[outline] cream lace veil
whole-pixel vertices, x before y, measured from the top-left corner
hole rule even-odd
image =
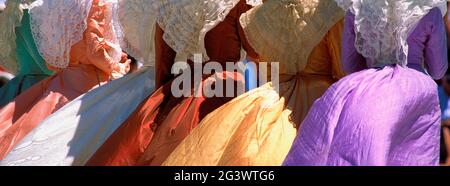
[[[155,48],[154,44],[156,16],[157,16],[157,5],[156,0],[120,0],[119,3],[120,6],[119,11],[119,16],[123,32],[124,32],[124,38],[122,41],[121,45],[124,50],[132,56],[136,58],[139,62],[144,64],[144,66],[154,66],[155,56]]]
[[[377,65],[382,66],[390,64],[399,64],[403,66],[407,65],[408,48],[407,39],[410,34],[419,22],[421,18],[425,16],[432,9],[436,7],[440,8],[444,16],[446,12],[446,0],[335,0],[343,9],[351,11],[355,16],[355,28],[356,38],[355,45],[358,51],[365,57],[372,60]]]
[[[165,32],[164,39],[177,53],[177,61],[186,61],[186,59],[192,59],[193,54],[202,53],[207,60],[206,50],[204,47],[204,38],[207,32],[213,28],[225,18],[229,12],[240,0],[209,0],[205,1],[199,0],[173,0],[169,1],[163,0],[120,0],[119,16],[124,33],[124,38],[121,46],[129,53],[147,66],[154,66],[155,56],[154,36],[155,30],[155,23],[158,21],[160,25]],[[247,4],[254,6],[261,4],[263,0],[247,0]]]
[[[36,0],[30,9],[31,26],[33,37],[40,53],[48,65],[59,68],[65,68],[69,65],[71,47],[78,42],[82,40],[83,34],[87,27],[87,19],[93,0]],[[119,22],[115,14],[118,10],[118,0],[100,0],[100,3],[107,3],[106,19],[107,27],[104,34],[106,40],[113,50],[107,50],[112,59],[118,62],[121,57],[121,51],[119,43],[122,37],[122,32],[120,29]]]
[[[337,5],[334,1],[324,0],[267,0],[264,4],[256,7],[241,16],[240,22],[244,29],[248,40],[251,45],[261,57],[261,60],[267,62],[279,62],[282,73],[291,74],[295,74],[305,68],[309,56],[314,47],[321,41],[330,28],[343,18],[344,13]]]
[[[205,61],[209,60],[206,51],[204,42],[206,34],[217,25],[224,20],[230,11],[237,5],[240,0],[164,0],[159,1],[158,10],[158,17],[157,21],[160,27],[164,30],[164,34],[163,38],[170,47],[177,52],[176,61],[185,61],[188,59],[193,59],[193,54],[202,54]]]

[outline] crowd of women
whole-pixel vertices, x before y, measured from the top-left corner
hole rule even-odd
[[[273,165],[278,166],[315,165],[352,166],[369,165],[438,165],[447,161],[440,145],[442,131],[443,141],[450,141],[447,109],[450,85],[446,75],[448,65],[446,25],[450,29],[446,16],[447,0],[98,0],[7,0],[0,8],[0,72],[6,84],[0,86],[0,165],[155,165],[209,165]],[[230,81],[235,85],[258,81],[257,76],[249,76],[234,70],[215,71],[200,77],[200,85],[193,76],[186,88],[197,96],[176,96],[173,90],[179,77],[172,68],[176,62],[187,62],[187,69],[199,65],[203,67],[215,62],[223,66],[242,61],[277,63],[277,75],[279,81],[269,82],[240,95],[230,96],[206,96],[209,92],[196,92],[198,87],[206,84],[218,86]],[[440,87],[434,82],[444,78]]]

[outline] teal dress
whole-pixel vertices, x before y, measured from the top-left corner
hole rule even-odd
[[[49,70],[46,66],[44,59],[40,56],[35,43],[32,36],[30,24],[30,18],[27,10],[24,10],[23,18],[21,22],[21,26],[16,28],[15,32],[16,34],[16,46],[17,44],[16,53],[17,61],[19,68],[18,72],[15,77],[11,80],[5,85],[0,88],[0,108],[12,101],[15,97],[23,92],[38,82],[50,76],[53,72]]]

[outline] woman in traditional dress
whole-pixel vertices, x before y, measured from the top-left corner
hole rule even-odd
[[[150,94],[153,88],[153,68],[147,67],[136,74],[128,76],[116,81],[111,82],[84,95],[71,102],[47,119],[29,134],[0,164],[3,165],[84,165],[86,162],[99,147],[124,121],[136,108],[140,102]],[[119,11],[119,15],[123,28],[126,41],[122,47],[127,51],[131,51],[133,55],[146,62],[146,66],[153,63],[153,41],[154,35],[148,30],[153,30],[155,18],[155,1],[142,0],[140,1],[120,1]],[[31,155],[42,157],[38,159],[25,159]],[[247,1],[247,3],[256,4],[261,3],[257,1]],[[63,120],[65,125],[54,125]]]
[[[17,75],[3,87],[0,88],[0,108],[12,101],[15,97],[35,84],[54,73],[46,67],[44,60],[39,53],[31,33],[30,20],[28,9],[29,4],[35,0],[7,0],[7,7],[4,12],[0,13],[0,64],[4,66],[8,71]]]
[[[340,166],[407,165],[439,165],[440,108],[439,107],[437,86],[433,79],[441,79],[447,70],[447,52],[444,23],[442,18],[446,11],[446,0],[340,0],[335,0],[348,12],[345,19],[345,28],[343,38],[343,64],[346,72],[353,73],[335,84],[315,103],[302,124],[300,131],[283,165],[336,165]]]
[[[35,85],[20,95],[13,101],[0,110],[0,159],[4,158],[18,142],[48,116],[72,100],[84,93],[110,80],[113,74],[124,74],[129,70],[128,61],[118,44],[119,42],[117,35],[122,32],[114,24],[118,21],[112,16],[115,2],[108,0],[69,0],[57,1],[45,0],[36,2],[30,10],[31,29],[38,48],[46,63],[57,73]]]
[[[131,54],[139,62],[143,63],[144,67],[136,72],[97,88],[77,98],[47,118],[16,146],[0,164],[1,165],[84,165],[112,133],[125,121],[144,99],[148,97],[154,89],[154,31],[156,20],[156,10],[154,1],[144,0],[119,0],[118,15],[124,35],[122,49]],[[30,156],[39,156],[39,159],[26,159]],[[62,120],[65,124],[60,124]]]
[[[340,49],[343,24],[342,20],[344,13],[334,1],[322,0],[317,1],[313,0],[266,0],[264,4],[251,10],[242,16],[240,20],[250,44],[260,56],[260,61],[271,62],[279,62],[280,84],[272,82],[251,91],[235,99],[208,115],[199,125],[176,149],[163,164],[182,166],[187,165],[226,166],[281,165],[292,144],[297,133],[297,129],[315,99],[321,96],[329,86],[344,74],[340,67]]]
[[[199,64],[203,60],[194,60],[193,56],[198,53],[203,54],[204,63],[199,66],[204,66],[211,62],[218,62],[224,67],[227,62],[238,62],[241,58],[241,48],[243,47],[251,58],[258,58],[257,54],[248,45],[242,29],[238,23],[239,16],[251,8],[244,0],[213,0],[209,1],[163,1],[159,8],[158,24],[156,31],[156,86],[158,90],[145,100],[123,125],[114,133],[89,161],[87,165],[160,165],[171,152],[197,125],[200,120],[210,112],[232,99],[231,97],[208,97],[203,95],[175,97],[171,91],[172,82],[177,78],[170,74],[170,69],[175,62],[187,60],[191,67],[195,61]],[[232,71],[224,71],[209,75],[205,75],[201,78],[202,84],[217,84],[221,80],[223,85],[227,79],[235,83],[243,84],[244,79],[242,74]],[[193,93],[195,88],[190,88],[188,92]]]

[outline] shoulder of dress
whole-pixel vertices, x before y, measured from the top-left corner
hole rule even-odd
[[[421,27],[428,33],[433,33],[433,32],[437,25],[442,24],[443,24],[443,19],[442,14],[439,8],[434,8],[430,10],[428,14],[423,17],[418,23],[416,27],[416,28]]]

